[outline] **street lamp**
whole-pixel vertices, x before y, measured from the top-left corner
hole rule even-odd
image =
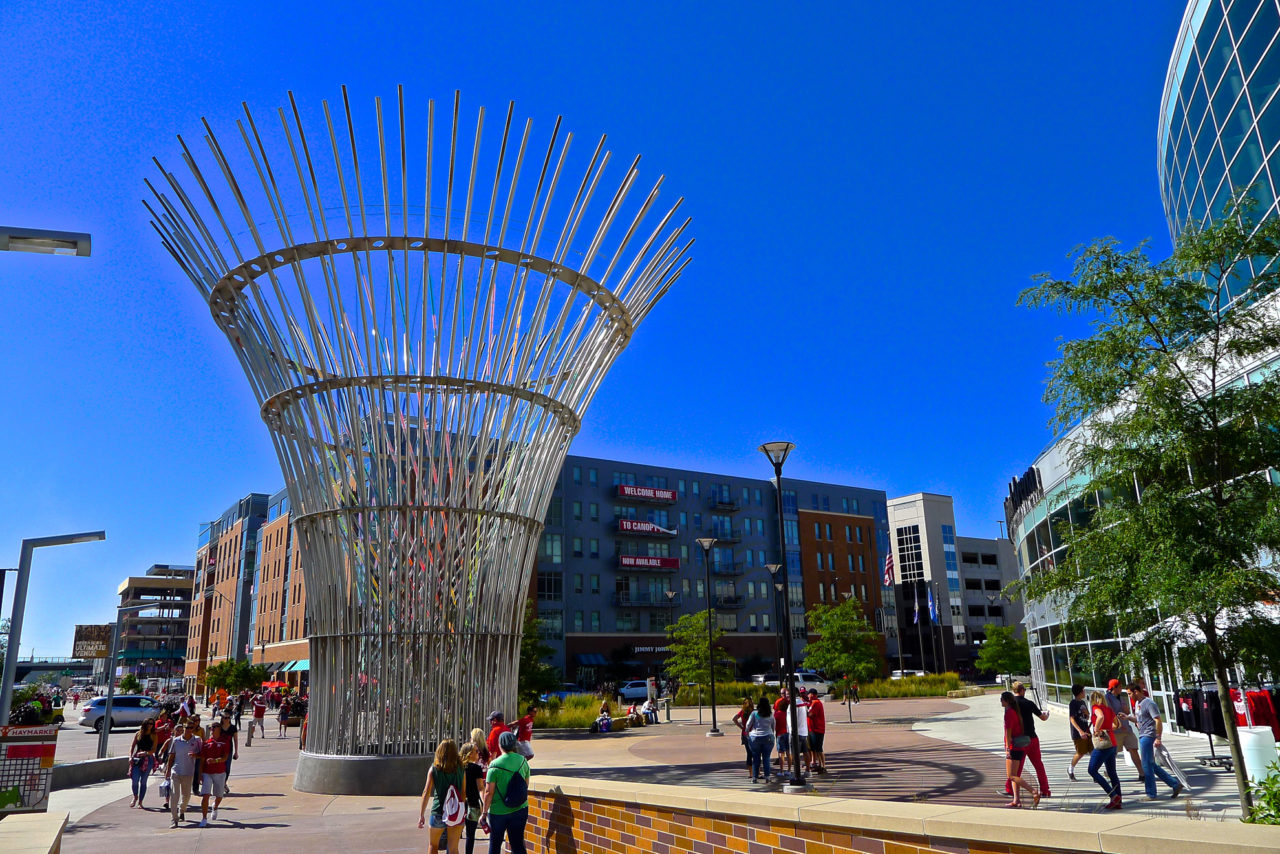
[[[91,235],[84,233],[0,226],[0,251],[10,251],[60,255],[89,256],[91,248]]]
[[[16,668],[33,553],[34,548],[105,540],[105,531],[96,531],[46,537],[24,539],[22,543],[13,602],[7,648],[2,675],[3,683],[0,687],[0,724],[7,724],[11,707],[13,688],[16,676]]]
[[[716,542],[716,537],[705,537],[696,539],[697,545],[703,550],[706,579],[706,589],[708,605],[707,630],[708,636],[711,696],[710,700],[711,712],[711,730],[707,733],[707,737],[716,737],[723,736],[723,732],[718,729],[716,719],[715,682],[715,670],[713,636],[713,628],[715,613],[711,582],[710,553]]]
[[[117,617],[113,626],[107,670],[107,690],[99,735],[97,759],[106,758],[115,690],[115,670],[123,617],[126,613],[156,608],[156,603],[147,603],[139,605],[117,607]]]
[[[793,643],[790,615],[790,602],[784,598],[782,611],[785,640],[783,657],[789,700],[792,763],[792,778],[782,791],[789,793],[806,792],[810,788],[800,770],[800,754],[798,741],[793,735],[798,732],[798,723],[795,690],[794,666],[792,653]],[[774,469],[776,506],[781,562],[775,576],[775,588],[789,591],[789,580],[786,557],[786,550],[781,481],[783,464],[795,446],[792,442],[779,441],[762,444],[758,449],[767,456]]]

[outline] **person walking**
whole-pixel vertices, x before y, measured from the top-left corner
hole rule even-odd
[[[808,692],[807,721],[809,732],[808,738],[810,755],[814,772],[820,774],[827,773],[824,750],[825,724],[825,710],[816,690],[811,688]]]
[[[1135,720],[1130,703],[1124,698],[1120,681],[1114,678],[1109,681],[1105,699],[1109,706],[1116,715],[1118,722],[1115,738],[1117,748],[1127,749],[1138,774],[1138,782],[1145,784],[1144,768],[1140,755],[1138,738],[1130,724]]]
[[[252,716],[246,746],[251,746],[253,742],[254,730],[258,730],[262,738],[265,738],[265,718],[267,702],[261,693],[256,693],[253,697],[251,702]]]
[[[534,703],[527,706],[525,715],[515,722],[514,729],[517,739],[517,750],[526,760],[530,760],[535,756],[531,746],[533,734],[533,725],[539,707]]]
[[[237,730],[242,726],[242,716],[246,700],[243,692],[235,697],[233,709],[234,719],[234,724]]]
[[[1142,766],[1146,770],[1145,779],[1145,791],[1147,800],[1157,800],[1157,788],[1155,783],[1156,777],[1172,790],[1170,797],[1176,799],[1183,789],[1182,783],[1156,763],[1154,752],[1156,747],[1160,746],[1163,727],[1163,722],[1157,705],[1151,698],[1143,685],[1135,681],[1129,685],[1130,697],[1133,702]]]
[[[486,769],[492,757],[487,747],[485,733],[483,729],[476,727],[471,730],[470,737],[470,742],[476,746],[476,760],[482,769]]]
[[[806,775],[811,772],[811,760],[807,708],[808,704],[806,695],[800,691],[795,694],[794,702],[796,709],[796,730],[792,735],[792,750],[797,750],[804,763]]]
[[[773,709],[766,697],[761,696],[755,709],[749,715],[746,727],[752,759],[753,783],[760,782],[762,770],[764,783],[768,783],[770,775],[770,756],[775,741]]]
[[[1092,752],[1092,739],[1090,734],[1089,709],[1084,697],[1084,686],[1078,683],[1071,686],[1072,698],[1068,709],[1069,732],[1075,751],[1067,770],[1068,777],[1073,781],[1077,779],[1075,775],[1075,767],[1080,760]]]
[[[188,717],[180,734],[171,739],[163,778],[171,783],[171,792],[169,800],[172,821],[171,827],[178,827],[180,821],[185,821],[185,815],[192,793],[192,779],[195,772],[196,762],[202,746],[202,741],[196,734],[197,724]]]
[[[220,723],[222,735],[231,744],[231,754],[226,761],[224,787],[227,793],[231,791],[228,782],[232,760],[238,760],[238,727],[232,723],[229,712],[224,710],[221,716]]]
[[[1109,810],[1120,809],[1122,805],[1121,789],[1116,770],[1117,739],[1116,735],[1119,719],[1103,692],[1095,691],[1090,694],[1091,711],[1090,724],[1093,749],[1088,767],[1090,775],[1111,799],[1104,808]],[[1109,781],[1105,780],[1099,770],[1105,765]]]
[[[466,741],[460,751],[460,760],[463,766],[465,785],[465,796],[467,811],[465,823],[465,854],[473,854],[473,851],[482,803],[481,791],[486,773],[478,761],[478,750],[474,741]]]
[[[288,698],[284,698],[279,704],[278,715],[278,729],[277,738],[281,739],[286,737],[289,717],[289,711],[290,703]]]
[[[747,732],[747,721],[751,714],[753,708],[751,702],[748,698],[743,698],[741,706],[737,713],[733,716],[732,721],[740,728],[740,740],[746,754],[746,760],[745,764],[748,772],[748,778],[752,777],[753,758]]]
[[[776,744],[778,755],[778,777],[782,779],[788,777],[790,773],[790,742],[788,732],[788,696],[785,687],[773,705],[773,714],[775,726]]]
[[[501,754],[492,761],[486,774],[486,783],[481,818],[481,827],[489,833],[489,854],[502,854],[504,837],[509,842],[511,854],[526,854],[524,834],[528,818],[528,789],[529,767],[527,761],[516,752],[517,740],[514,733],[506,732],[499,737],[498,743]]]
[[[499,710],[494,710],[487,718],[490,730],[485,743],[491,757],[490,762],[499,755],[499,739],[502,733],[510,731],[505,722],[504,713]]]
[[[1019,775],[1026,756],[1026,750],[1032,739],[1025,733],[1023,716],[1014,693],[1006,691],[1001,693],[1001,704],[1004,709],[1003,718],[1004,741],[1006,749],[1006,771],[1007,783],[1012,799],[1005,806],[1016,808],[1021,807],[1021,789],[1031,793],[1033,798],[1033,808],[1037,806],[1041,798],[1041,794],[1029,786]]]
[[[226,793],[226,780],[227,760],[231,753],[231,741],[222,731],[221,722],[211,724],[208,737],[204,741],[200,752],[202,784],[202,800],[201,804],[202,816],[199,827],[208,827],[209,820],[217,821],[218,809]],[[209,807],[209,800],[212,795],[214,802],[211,817]]]
[[[441,850],[440,841],[445,840],[445,850],[450,854],[457,854],[466,814],[465,799],[465,776],[460,755],[454,740],[445,738],[437,747],[433,763],[429,770],[420,803],[419,829],[426,824],[430,827],[428,846],[428,854],[436,854]],[[426,814],[429,803],[431,811],[429,821]]]
[[[1035,726],[1035,718],[1046,721],[1049,714],[1032,701],[1025,697],[1026,687],[1021,681],[1014,681],[1011,687],[1015,700],[1015,706],[1022,718],[1023,734],[1031,739],[1029,743],[1022,751],[1023,755],[1022,763],[1029,759],[1036,772],[1041,797],[1046,798],[1051,796],[1047,773],[1042,760],[1039,741]],[[1005,795],[1013,796],[1012,784],[1007,781]],[[1021,778],[1023,767],[1021,763],[1017,769],[1017,775]]]
[[[147,780],[154,766],[156,751],[160,745],[155,730],[155,723],[153,719],[148,719],[142,723],[140,730],[134,736],[130,749],[129,770],[133,797],[129,808],[144,808],[143,803],[147,789]]]

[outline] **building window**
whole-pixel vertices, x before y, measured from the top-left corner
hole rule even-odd
[[[559,611],[548,611],[538,614],[538,634],[541,639],[563,639],[563,614]]]
[[[669,527],[669,515],[667,509],[649,509],[646,514],[648,521],[664,528]]]
[[[834,554],[828,551],[827,556],[827,567],[828,571],[834,572]]]
[[[820,523],[816,522],[814,524],[814,535],[815,539],[821,539],[821,527]]]
[[[867,589],[865,584],[859,584],[860,592],[860,599],[864,602],[868,602]]]
[[[819,583],[817,586],[818,597],[820,602],[826,602],[825,590],[825,586]]]
[[[689,559],[689,545],[680,545],[680,556],[681,560],[687,562]]]
[[[573,519],[576,521],[582,521],[582,504],[579,500],[572,502],[572,509]]]
[[[682,594],[687,597],[690,594],[691,584],[690,580],[686,578],[681,580]]]
[[[599,506],[596,502],[589,503],[589,520],[594,522],[599,521]]]
[[[742,489],[742,503],[744,506],[749,503],[749,489],[745,485]]]
[[[791,519],[785,519],[783,524],[784,532],[784,541],[787,546],[798,545],[799,541],[798,528],[798,521]]]
[[[561,498],[553,498],[550,503],[549,507],[547,525],[554,527],[559,527],[563,526],[563,503]]]
[[[583,632],[584,622],[584,615],[582,611],[575,611],[573,615],[573,631],[579,633]]]
[[[699,481],[693,480],[690,484],[692,496],[697,497],[700,495],[700,488]]]
[[[600,615],[598,611],[592,611],[590,614],[590,630],[593,632],[600,632]]]
[[[678,479],[677,484],[677,489],[678,497],[682,498],[686,497],[686,483],[684,479]]]
[[[1001,590],[1001,586],[1000,579],[985,579],[985,590],[997,592]]]
[[[757,551],[757,566],[761,567],[765,567],[766,565],[765,553],[763,549]]]
[[[833,539],[832,528],[830,524],[825,524],[825,539],[829,540],[829,541]]]
[[[575,595],[581,595],[583,592],[583,577],[581,573],[577,573],[573,575],[573,591]]]
[[[757,518],[756,521],[756,532],[758,536],[764,536],[764,520]]]
[[[722,631],[736,632],[738,628],[737,623],[737,614],[733,612],[717,611],[716,616],[717,625]]]
[[[783,515],[796,515],[798,506],[797,496],[794,490],[783,490],[782,498],[783,510]]]
[[[571,542],[572,544],[572,557],[579,558],[583,557],[582,538],[578,537],[574,537]]]
[[[623,485],[636,485],[636,475],[631,472],[620,472],[614,471],[612,474],[614,486]]]
[[[544,534],[542,544],[541,556],[543,560],[555,564],[561,564],[563,559],[562,550],[562,535],[558,534]]]
[[[702,518],[700,513],[694,513],[692,519],[693,517],[693,525],[695,529],[700,531],[702,528]]]
[[[979,557],[978,553],[963,552],[961,556],[961,562],[968,564],[979,564]]]
[[[588,554],[590,558],[599,558],[599,538],[590,538],[588,542]]]
[[[616,630],[620,632],[632,632],[639,631],[638,621],[635,612],[621,611],[616,614]]]
[[[853,542],[852,530],[852,526],[846,525],[845,528],[846,542]]]
[[[903,582],[909,582],[920,581],[924,579],[922,553],[918,525],[910,525],[897,528],[896,534],[900,563],[898,568],[899,580]]]
[[[984,553],[981,556],[981,561],[982,565],[991,566],[998,566],[998,557],[996,554]]]
[[[864,542],[864,534],[863,529],[860,525],[856,530],[856,541],[860,544]]]
[[[770,615],[767,613],[762,613],[761,616],[761,626],[763,631],[767,631],[770,630]]]
[[[860,554],[857,557],[858,572],[862,573],[865,572],[864,556]]]
[[[988,611],[988,615],[992,617],[1003,617],[1003,610],[1002,606],[989,606]]]
[[[755,488],[753,493],[754,497],[754,503],[758,506],[762,506],[762,492],[759,488]]]
[[[573,466],[572,471],[572,482],[576,485],[581,485],[582,481],[581,472],[581,466]]]
[[[746,568],[753,568],[753,554],[752,550],[748,549],[745,552],[745,564]]]
[[[615,519],[626,519],[633,520],[637,518],[637,511],[635,507],[627,506],[613,506],[613,514]]]
[[[788,600],[790,606],[804,608],[803,586],[802,582],[795,582],[793,581],[788,583]]]
[[[597,470],[593,468],[588,468],[588,481],[590,486],[598,486],[598,475]]]
[[[819,509],[819,496],[815,493],[811,493],[811,509],[815,511]]]
[[[964,581],[965,590],[976,591],[982,591],[982,580],[975,578],[966,578]]]
[[[967,610],[969,618],[985,618],[984,608],[980,605],[969,605]]]
[[[696,598],[701,599],[705,597],[706,593],[704,581],[702,579],[698,579],[695,584]]]
[[[591,574],[589,577],[589,589],[591,594],[599,594],[600,590],[600,578],[598,574]]]
[[[849,499],[846,497],[841,499],[841,507],[843,513],[848,513],[850,507],[849,503]]]

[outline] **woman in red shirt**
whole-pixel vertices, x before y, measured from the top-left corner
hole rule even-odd
[[[1030,743],[1030,737],[1024,733],[1021,716],[1018,710],[1016,700],[1012,692],[1006,691],[1001,694],[1001,703],[1004,708],[1004,717],[1003,721],[1006,751],[1006,772],[1013,796],[1012,800],[1005,805],[1009,807],[1021,807],[1021,790],[1024,789],[1033,795],[1033,808],[1037,806],[1040,800],[1040,793],[1028,785],[1017,773],[1025,757],[1025,749]]]
[[[1092,708],[1090,723],[1093,742],[1093,748],[1088,769],[1090,775],[1111,799],[1104,809],[1115,810],[1121,808],[1121,789],[1116,768],[1116,739],[1114,732],[1121,722],[1100,691],[1091,692],[1089,699]],[[1100,774],[1100,768],[1105,765],[1110,783]]]

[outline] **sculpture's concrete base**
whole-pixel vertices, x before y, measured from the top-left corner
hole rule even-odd
[[[379,796],[384,795],[421,795],[433,756],[428,755],[411,756],[393,755],[365,756],[332,756],[302,752],[299,756],[294,785],[297,791],[322,794]]]

